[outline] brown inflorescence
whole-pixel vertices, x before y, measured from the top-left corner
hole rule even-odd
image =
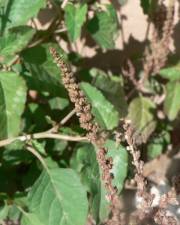
[[[134,87],[138,89],[138,82],[135,76],[136,70],[135,72],[135,68],[131,60],[129,59],[127,59],[125,63],[125,65],[123,69],[122,67],[122,72],[125,77],[129,78],[129,79],[132,83],[134,86]]]
[[[110,171],[111,171],[113,165],[112,158],[107,156],[107,150],[104,146],[105,142],[105,137],[104,133],[99,126],[95,121],[94,117],[91,112],[91,106],[88,102],[83,92],[80,88],[78,83],[74,75],[71,70],[70,66],[66,63],[64,61],[54,48],[50,48],[50,51],[57,65],[61,69],[62,75],[62,80],[65,87],[68,92],[71,102],[74,103],[76,114],[79,118],[80,126],[86,130],[87,130],[87,136],[92,144],[98,148],[97,157],[98,162],[102,172],[102,178],[104,182],[105,187],[107,191],[107,199],[111,204],[111,210],[112,216],[110,220],[108,220],[107,224],[119,225],[121,223],[114,221],[120,221],[116,218],[119,217],[119,198],[117,192],[117,188],[112,185],[113,176]]]
[[[140,158],[140,151],[137,149],[136,144],[133,139],[133,135],[134,131],[130,120],[124,120],[124,124],[123,126],[125,133],[125,137],[127,144],[128,144],[127,149],[130,153],[132,155],[133,161],[133,165],[135,166],[136,172],[134,180],[136,181],[137,185],[137,194],[142,200],[139,210],[137,210],[136,214],[140,221],[142,221],[148,217],[152,217],[155,222],[160,225],[169,224],[173,225],[177,225],[177,222],[175,218],[171,215],[167,215],[167,210],[168,204],[174,205],[177,204],[176,191],[177,193],[176,186],[174,189],[174,187],[167,193],[161,196],[158,207],[154,208],[152,205],[153,200],[155,196],[149,192],[148,193],[147,186],[147,182],[144,176],[143,175],[143,169],[144,163]]]
[[[156,35],[156,38],[162,38],[162,29],[167,18],[167,8],[163,1],[161,1],[157,7],[155,11],[152,16],[152,21],[155,29],[154,30],[154,35]]]
[[[154,216],[154,220],[157,224],[161,225],[168,224],[177,225],[177,221],[174,217],[173,215],[168,215],[167,210],[168,205],[177,205],[179,204],[177,200],[177,195],[176,191],[174,187],[172,187],[168,192],[162,195],[159,202],[159,206],[158,207],[156,212],[155,210]]]
[[[142,202],[140,207],[139,216],[142,219],[150,212],[152,203],[154,196],[147,192],[146,184],[147,184],[146,180],[143,175],[143,170],[144,162],[140,160],[140,151],[136,149],[136,146],[133,140],[133,134],[134,132],[131,123],[132,122],[128,120],[124,120],[124,125],[125,137],[127,144],[128,144],[127,149],[130,153],[132,155],[133,161],[133,165],[135,166],[136,172],[134,180],[136,181],[137,185],[137,191],[138,196],[142,198]]]
[[[160,12],[159,16],[158,17],[158,22],[154,18],[155,22],[154,27],[153,36],[151,40],[150,45],[149,47],[145,49],[145,55],[143,65],[143,72],[144,74],[142,78],[139,82],[140,87],[142,87],[143,86],[145,82],[151,74],[157,74],[159,71],[165,64],[167,60],[168,55],[170,51],[169,46],[172,33],[173,29],[174,11],[174,0],[169,0],[169,4],[166,8],[164,4],[160,4],[158,12]]]

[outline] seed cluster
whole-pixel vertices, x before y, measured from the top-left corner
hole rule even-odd
[[[170,41],[173,29],[174,11],[174,4],[175,4],[174,0],[170,0],[169,6],[165,7],[165,5],[160,5],[160,13],[161,11],[158,21],[159,22],[155,21],[156,23],[154,27],[153,35],[149,48],[146,48],[145,53],[145,57],[143,65],[143,69],[144,75],[140,82],[140,84],[144,84],[144,83],[148,78],[150,74],[157,74],[159,71],[165,64],[167,60],[167,57],[170,51],[169,46]]]
[[[107,150],[104,146],[105,142],[105,137],[104,132],[102,132],[98,124],[95,122],[94,117],[91,112],[91,106],[88,102],[84,94],[80,88],[79,85],[70,68],[59,55],[54,48],[50,48],[50,51],[57,65],[61,69],[62,75],[62,80],[66,89],[68,92],[71,102],[74,103],[76,114],[78,117],[80,122],[80,126],[86,130],[87,130],[87,135],[91,143],[97,146],[98,150],[97,155],[97,159],[102,172],[102,178],[104,182],[107,192],[107,196],[106,196],[108,200],[111,204],[111,210],[113,215],[112,218],[116,218],[119,211],[117,213],[116,207],[119,200],[117,193],[117,188],[112,185],[113,176],[110,171],[111,171],[113,165],[112,158],[107,156]]]
[[[154,31],[154,36],[156,32],[156,34],[158,36],[155,38],[162,38],[162,29],[164,25],[164,23],[167,19],[167,9],[166,5],[162,2],[161,2],[152,16],[152,21],[156,31],[155,33]]]
[[[91,139],[95,138],[99,130],[99,128],[98,124],[94,122],[92,123],[94,119],[91,113],[91,106],[86,100],[84,93],[80,89],[75,77],[74,76],[68,64],[65,63],[53,47],[52,49],[51,47],[50,51],[58,66],[61,69],[62,73],[62,80],[65,87],[68,91],[69,96],[72,103],[74,103],[76,114],[79,118],[80,123],[81,127],[85,129],[89,132],[91,133]]]

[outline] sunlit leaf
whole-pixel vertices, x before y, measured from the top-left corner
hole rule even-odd
[[[115,40],[117,36],[117,19],[116,12],[112,5],[107,5],[106,8],[106,10],[101,12],[97,12],[94,17],[90,20],[87,26],[89,32],[92,36],[95,41],[103,48],[109,49],[114,48],[115,44]]]
[[[21,116],[24,110],[26,98],[26,86],[24,80],[20,76],[15,73],[11,72],[1,72],[0,75],[0,139],[11,137],[18,134],[20,130],[21,120]]]
[[[129,106],[129,112],[128,116],[131,120],[134,127],[136,131],[140,133],[142,137],[144,142],[146,142],[146,141],[156,127],[156,122],[153,113],[154,108],[155,110],[155,106],[154,104],[150,99],[140,96],[140,97],[133,99]]]
[[[176,117],[180,109],[180,83],[179,81],[175,81],[173,82],[169,82],[166,86],[166,98],[164,104],[164,110],[169,119],[170,120],[174,120]]]
[[[34,34],[35,34],[35,30],[32,29],[32,28],[25,26],[21,26],[23,27],[17,27],[17,28],[12,30],[6,34],[4,36],[0,37],[0,46],[1,56],[4,57],[4,56],[6,57],[10,55],[10,56],[16,54],[16,53],[21,51],[29,42]]]
[[[96,120],[105,128],[110,130],[117,126],[118,125],[119,117],[118,113],[114,107],[103,95],[100,91],[88,83],[82,82],[81,84],[81,88],[82,88],[85,94],[92,105],[92,112],[95,116]]]
[[[176,66],[168,67],[160,70],[159,74],[164,78],[171,80],[171,81],[176,80],[180,80],[180,64],[179,62]]]
[[[82,182],[85,186],[87,190],[90,194],[90,199],[91,211],[98,224],[98,220],[102,221],[106,219],[109,213],[109,203],[105,197],[106,193],[105,187],[100,174],[101,174],[96,157],[96,152],[99,149],[95,149],[91,144],[82,144],[77,146],[76,151],[73,156],[71,160],[71,165],[79,174],[80,172]],[[108,140],[105,146],[109,151],[108,156],[112,157],[113,161],[113,167],[111,172],[113,173],[114,177],[113,181],[113,185],[117,186],[119,192],[121,191],[124,183],[125,177],[127,176],[128,160],[127,153],[123,146],[116,146],[115,142],[111,140]]]
[[[81,32],[81,28],[84,22],[85,22],[87,10],[87,5],[85,4],[82,5],[78,4],[77,5],[73,4],[69,3],[71,4],[67,4],[67,6],[65,8],[65,23],[67,27],[70,40],[73,41],[75,41],[80,36]]]
[[[69,169],[64,169],[57,168],[53,169],[45,169],[41,175],[32,188],[28,198],[29,204],[29,209],[31,214],[35,215],[38,220],[44,225],[58,225],[56,224],[63,225],[84,225],[86,221],[88,207],[86,193],[77,175],[73,170]]]
[[[9,28],[9,27],[13,27],[21,25],[25,25],[28,21],[28,20],[37,15],[37,14],[41,8],[45,7],[46,3],[46,1],[44,0],[28,1],[30,0],[13,0],[8,2],[6,14],[7,20],[5,25]]]

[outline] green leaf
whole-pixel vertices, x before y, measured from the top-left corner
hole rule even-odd
[[[6,3],[7,3],[7,0],[0,0],[0,7],[5,7]]]
[[[163,150],[163,143],[162,145],[161,140],[157,139],[156,140],[152,140],[154,141],[150,143],[147,147],[147,154],[149,160],[150,158],[150,160],[155,158],[161,154]]]
[[[28,196],[29,206],[30,213],[34,214],[39,221],[44,225],[85,225],[88,209],[88,204],[87,200],[86,193],[78,177],[74,171],[70,169],[62,169],[58,168],[56,169],[48,169],[44,171],[36,182],[33,186]]]
[[[117,26],[117,17],[116,12],[113,6],[109,4],[109,5],[106,6],[106,11],[98,12],[95,15],[89,22],[87,26],[88,30],[94,39],[100,46],[101,48],[110,49],[114,48],[115,44],[115,40],[117,36],[118,27]]]
[[[6,202],[4,205],[0,207],[0,222],[2,222],[2,220],[6,219],[9,211],[9,206]]]
[[[71,166],[79,173],[80,173],[82,183],[83,183],[87,190],[90,194],[90,209],[92,212],[94,218],[97,222],[98,223],[100,219],[100,221],[104,221],[107,217],[109,213],[109,204],[106,199],[105,196],[106,192],[105,191],[104,185],[101,180],[100,177],[99,167],[97,162],[95,149],[94,149],[93,145],[89,144],[80,144],[82,145],[77,145],[76,151],[75,151],[73,156],[71,159]]]
[[[71,159],[71,167],[81,174],[81,180],[84,186],[85,184],[87,191],[91,192],[97,188],[96,186],[99,178],[99,172],[98,163],[97,163],[95,150],[93,146],[93,145],[86,143],[82,144],[77,144],[73,157]]]
[[[97,148],[95,152],[94,147],[90,144],[82,144],[77,146],[77,148],[71,160],[71,165],[79,174],[80,172],[82,182],[85,186],[87,190],[90,194],[90,207],[93,215],[97,223],[100,221],[104,221],[107,217],[109,213],[109,204],[105,198],[106,192],[103,181],[101,180],[100,175],[99,166],[97,162],[96,155]],[[120,146],[116,146],[115,142],[111,140],[108,140],[105,146],[109,149],[108,156],[113,157],[113,165],[112,172],[114,175],[113,184],[117,186],[119,192],[121,191],[123,186],[124,180],[127,175],[128,164],[127,166],[128,159],[127,157],[128,155],[124,147]]]
[[[44,130],[47,129],[48,125],[48,122],[46,118],[47,113],[44,109],[43,106],[45,105],[34,103],[29,103],[27,106],[25,111],[23,115],[24,123],[24,131],[27,132],[31,133],[32,132],[39,132]]]
[[[140,97],[133,99],[129,106],[129,112],[128,116],[131,120],[136,132],[140,133],[143,139],[143,142],[146,142],[148,138],[155,129],[156,127],[156,122],[154,119],[153,110],[155,109],[155,105],[154,104],[150,99],[140,96]]]
[[[65,23],[67,27],[70,40],[70,41],[74,42],[80,36],[81,32],[81,28],[84,22],[85,22],[87,10],[87,4],[82,4],[84,5],[76,4],[76,5],[69,3],[71,4],[67,4],[67,6],[65,8]]]
[[[22,181],[22,185],[25,191],[26,190],[28,189],[31,188],[34,183],[38,178],[40,175],[42,169],[43,168],[39,166],[39,163],[37,163],[37,160],[34,160],[29,164],[28,169],[25,174],[23,174],[22,178],[21,176]],[[28,152],[27,149],[26,151]],[[31,154],[32,156],[32,153]]]
[[[5,147],[5,151],[3,151],[2,160],[2,161],[4,165],[12,166],[17,165],[23,162],[24,163],[28,163],[32,161],[32,154],[26,150],[25,145],[25,143],[21,141],[17,140],[12,143],[6,146]]]
[[[44,224],[40,222],[38,218],[37,218],[35,214],[31,213],[27,213],[23,210],[21,210],[23,216],[21,220],[21,225],[44,225]]]
[[[14,204],[10,206],[8,214],[8,218],[13,221],[18,221],[20,217],[20,210],[18,209],[16,204]],[[16,201],[15,199],[14,201]]]
[[[162,132],[156,137],[152,139],[150,139],[150,143],[147,146],[147,154],[149,160],[150,158],[150,160],[155,158],[159,156],[163,151],[164,150],[165,150],[167,145],[170,144],[170,135],[168,131],[164,131]]]
[[[67,95],[63,85],[62,85],[60,81],[61,79],[61,72],[57,66],[54,62],[52,57],[49,51],[49,47],[55,47],[61,55],[62,51],[56,44],[42,44],[44,45],[34,47],[29,49],[26,49],[22,54],[22,56],[26,66],[30,73],[25,76],[29,89],[36,90],[40,92],[44,91],[49,93],[55,96],[60,96],[64,97]]]
[[[149,11],[150,3],[151,0],[141,0],[141,5],[143,9],[143,11],[146,15]]]
[[[176,80],[180,80],[180,63],[179,63],[175,66],[170,67],[162,69],[161,69],[159,73],[162,77],[170,80],[171,81]]]
[[[102,91],[102,92],[107,99],[113,104],[115,108],[119,113],[120,118],[123,117],[125,117],[127,114],[127,103],[125,99],[125,96],[122,85],[122,79],[116,76],[110,75],[112,76],[109,76],[104,72],[98,69],[96,69],[94,68],[90,70],[90,73],[93,78],[93,85]]]
[[[176,117],[180,109],[180,82],[178,81],[172,81],[174,82],[169,82],[166,86],[166,96],[164,104],[164,111],[168,117],[169,120],[174,120]]]
[[[141,6],[143,10],[144,14],[148,14],[156,9],[157,3],[157,1],[155,0],[141,0]]]
[[[32,140],[31,142],[34,149],[41,154],[41,155],[46,156],[47,154],[45,150],[44,145],[36,140]]]
[[[8,28],[17,26],[24,25],[28,22],[28,20],[36,16],[40,9],[46,6],[46,1],[44,0],[28,1],[30,0],[11,0],[13,1],[9,1],[7,6],[6,15],[8,19],[7,20],[5,26],[9,27]]]
[[[81,88],[82,88],[85,94],[90,102],[92,106],[92,112],[94,115],[96,119],[101,125],[102,127],[107,129],[110,130],[114,128],[118,125],[119,117],[118,113],[115,109],[113,105],[106,99],[100,91],[88,83],[82,82],[81,84]]]
[[[46,141],[46,147],[48,152],[54,156],[55,154],[55,156],[59,156],[63,154],[66,149],[68,145],[68,142],[64,140],[58,140],[56,139],[52,140],[50,139]]]
[[[97,193],[96,192],[92,200],[92,206],[91,208],[92,214],[97,223],[99,224],[99,221],[103,222],[108,216],[110,212],[110,204],[107,200],[105,196],[106,196],[106,191],[103,183],[101,180],[98,185],[98,189],[99,189]]]
[[[113,167],[111,171],[113,173],[114,177],[113,181],[113,185],[117,187],[119,192],[122,190],[125,178],[126,178],[128,170],[128,154],[126,150],[123,146],[119,145],[117,147],[117,145],[114,141],[110,140],[108,140],[105,145],[105,146],[108,150],[108,156],[112,157],[113,161]]]
[[[2,57],[16,54],[16,53],[21,51],[29,42],[33,35],[35,34],[35,30],[32,29],[32,28],[25,26],[21,27],[18,27],[5,34],[4,36],[0,37],[0,47],[1,55]]]
[[[12,72],[0,72],[0,132],[0,139],[6,138],[14,136],[18,134],[20,130],[21,116],[23,112],[25,104],[26,98],[26,86],[24,80],[18,75]]]
[[[47,157],[44,159],[45,163],[49,169],[55,169],[59,168],[59,164],[57,163],[60,163],[54,160],[49,156],[50,157]]]
[[[69,104],[69,103],[68,99],[65,98],[55,97],[53,98],[52,98],[48,101],[50,106],[51,110],[62,110],[68,106]]]

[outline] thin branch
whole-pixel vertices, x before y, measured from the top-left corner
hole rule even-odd
[[[58,132],[59,127],[63,126],[73,115],[75,115],[76,112],[74,108],[72,111],[65,116],[62,120],[49,130],[48,129],[48,133],[54,133]]]
[[[118,23],[119,21],[119,26],[121,34],[122,44],[123,50],[125,48],[126,44],[125,38],[124,27],[124,21],[123,16],[121,12],[121,8],[117,11],[117,15],[119,16],[119,20]]]
[[[64,9],[68,2],[68,0],[64,0],[61,5],[61,8]]]
[[[19,55],[15,55],[15,57],[9,62],[7,66],[10,67],[14,65],[20,57]]]
[[[44,168],[48,170],[47,166],[44,160],[41,156],[33,147],[29,146],[27,146],[26,149],[30,152],[37,158],[38,158],[41,163],[42,164]]]
[[[149,20],[148,22],[145,34],[145,39],[143,40],[147,40],[150,32],[151,22]]]
[[[0,147],[2,147],[12,143],[13,142],[17,140],[23,141],[27,141],[33,139],[56,139],[69,141],[73,141],[77,142],[82,141],[88,141],[88,139],[87,137],[75,136],[70,136],[66,135],[58,134],[49,133],[49,131],[44,131],[46,132],[42,132],[31,134],[27,134],[20,136],[12,138],[7,139],[0,141]]]
[[[54,33],[57,34],[64,32],[68,31],[67,30],[67,28],[62,28],[55,30]]]
[[[29,136],[32,137],[34,139],[42,139],[46,138],[53,139],[57,139],[71,141],[76,141],[74,142],[78,141],[76,142],[81,141],[86,141],[88,140],[87,137],[76,136],[72,136],[57,134],[50,133],[44,132],[40,133],[37,133]]]
[[[42,43],[44,42],[42,41],[46,41],[44,40],[48,37],[46,36],[44,36],[31,43],[27,46],[27,48],[31,48],[36,46]]]
[[[61,121],[60,124],[63,125],[74,115],[75,115],[76,112],[74,108],[70,113],[65,116]]]

